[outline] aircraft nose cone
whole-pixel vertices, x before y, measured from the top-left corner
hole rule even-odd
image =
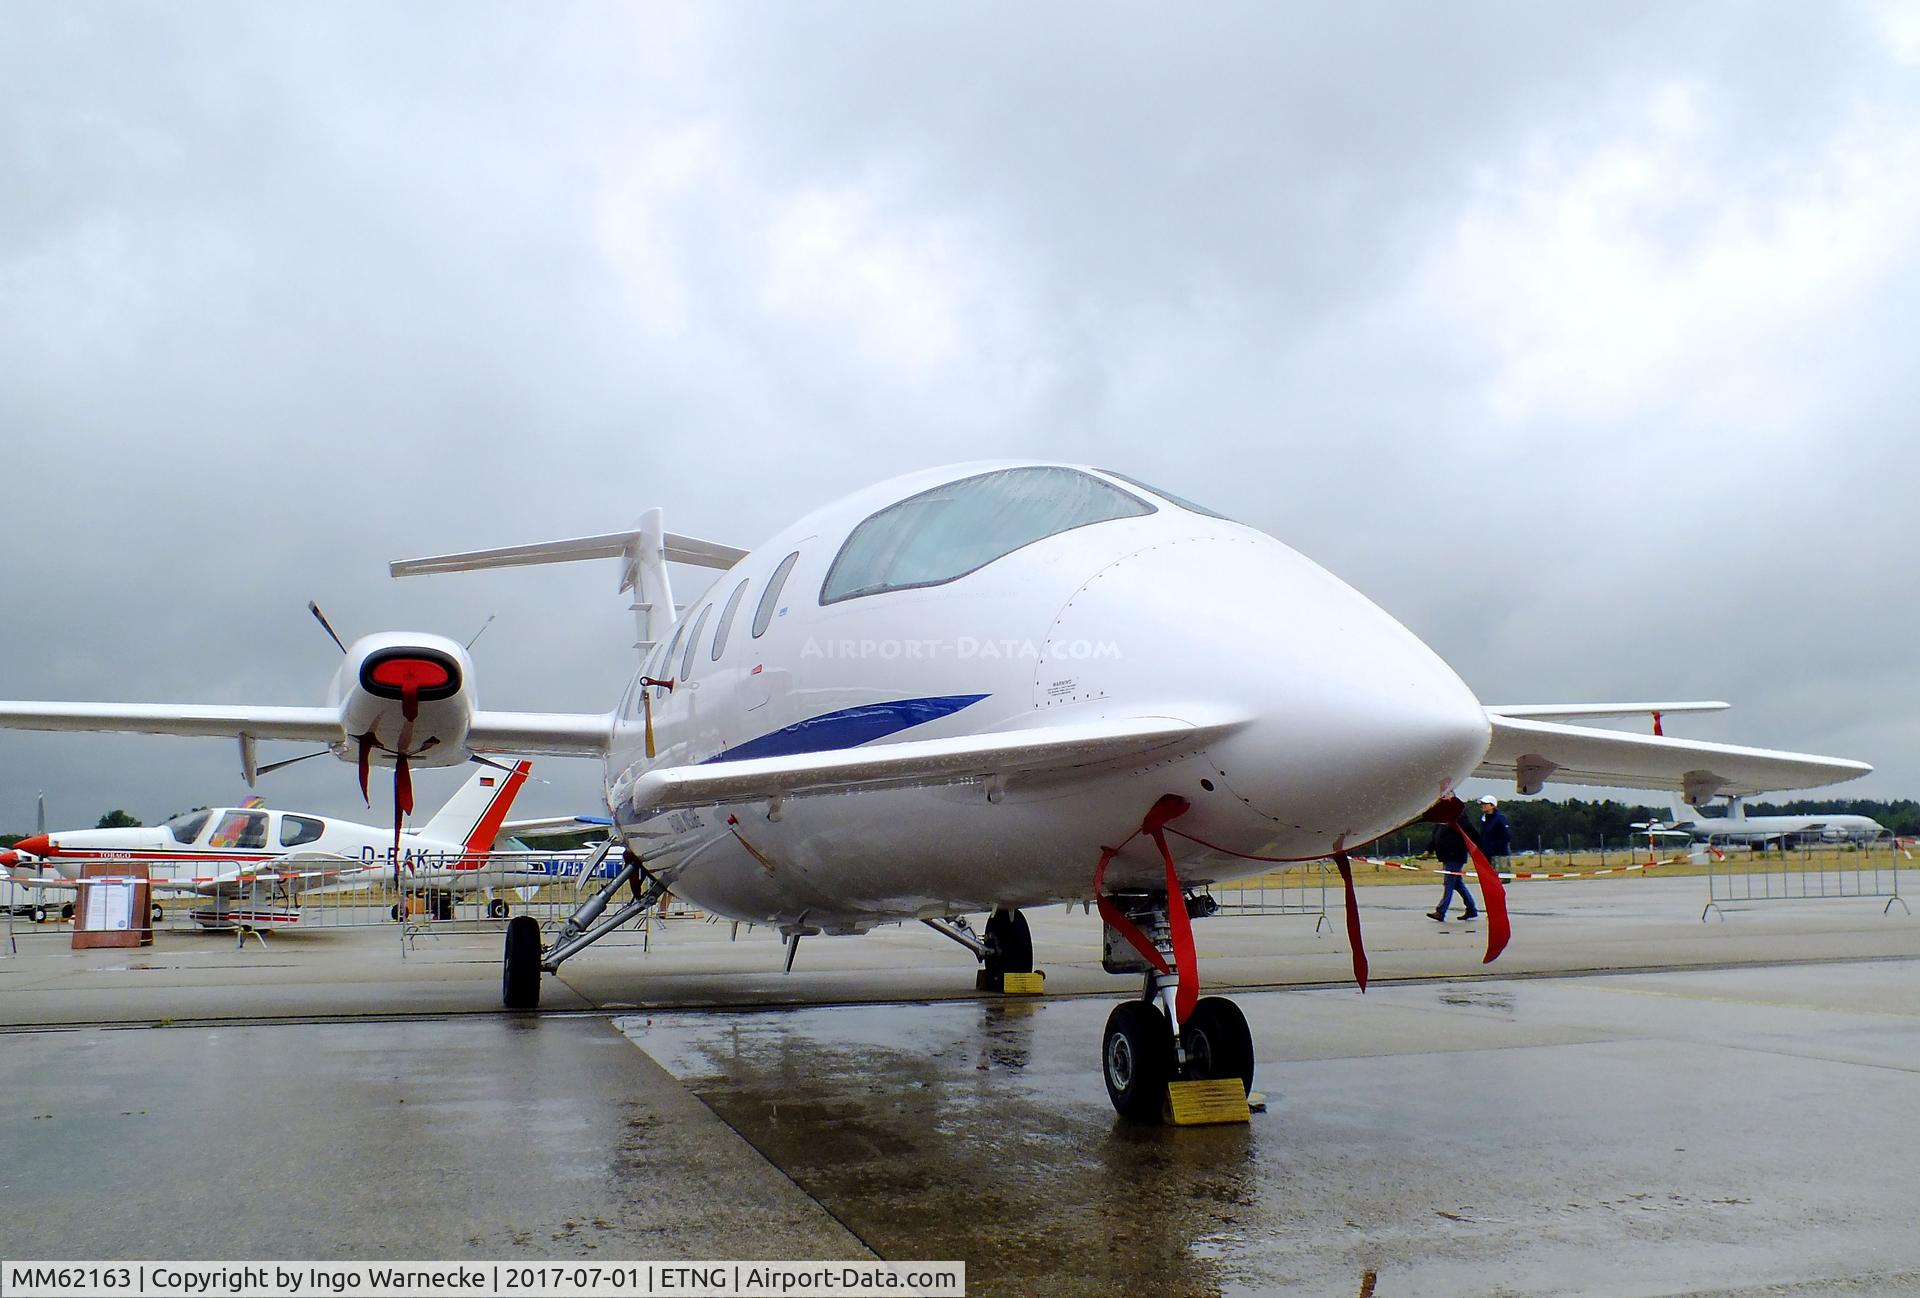
[[[16,859],[18,854],[28,854],[40,857],[48,857],[54,855],[56,851],[49,836],[41,833],[20,840],[15,846]]]
[[[1340,580],[1274,539],[1243,533],[1164,543],[1113,564],[1078,592],[1049,635],[1050,657],[1061,645],[1097,640],[1097,626],[1126,627],[1103,661],[1044,665],[1038,685],[1048,697],[1096,694],[1117,702],[1129,695],[1175,716],[1186,699],[1246,718],[1243,728],[1208,746],[1222,791],[1254,814],[1275,841],[1301,853],[1326,850],[1336,842],[1357,846],[1420,815],[1477,767],[1487,748],[1490,728],[1484,710],[1456,673],[1410,630]]]

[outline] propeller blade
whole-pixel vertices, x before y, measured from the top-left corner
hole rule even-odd
[[[344,655],[347,651],[346,647],[328,620],[319,608],[316,602],[310,600],[308,606],[310,612]]]
[[[490,615],[467,643],[464,648],[470,650],[485,631],[497,617],[497,613]]]
[[[395,758],[394,795],[394,823],[393,854],[395,865],[396,890],[399,890],[401,856],[400,847],[404,817],[413,812],[413,792],[410,770],[406,756],[402,754]]]

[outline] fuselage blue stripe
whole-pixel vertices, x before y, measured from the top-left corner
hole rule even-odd
[[[857,706],[812,717],[725,750],[705,760],[709,763],[791,755],[851,748],[952,714],[988,697],[984,694],[917,698]]]

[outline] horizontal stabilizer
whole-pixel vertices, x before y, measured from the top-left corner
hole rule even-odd
[[[1741,795],[1835,784],[1870,773],[1872,766],[1851,760],[1567,725],[1491,714],[1493,740],[1476,776],[1513,779],[1519,792],[1532,794],[1546,782],[1680,792],[1695,805],[1717,794]]]
[[[885,787],[946,784],[989,777],[1068,772],[1148,756],[1159,762],[1194,752],[1243,724],[1236,720],[1199,725],[1170,717],[1120,719],[977,735],[881,744],[844,750],[691,765],[650,771],[637,779],[630,798],[636,812]]]
[[[623,557],[644,538],[642,532],[632,531],[396,561],[390,564],[390,575],[397,577]],[[666,560],[690,565],[725,570],[746,557],[747,551],[718,543],[667,532],[662,537]]]
[[[612,823],[610,817],[577,815],[510,820],[501,825],[501,835],[525,840],[588,833],[609,829]]]
[[[1488,705],[1485,710],[1492,716],[1540,720],[1605,719],[1624,719],[1650,716],[1654,714],[1671,715],[1727,710],[1730,704],[1719,701],[1692,701],[1694,702],[1594,704]]]

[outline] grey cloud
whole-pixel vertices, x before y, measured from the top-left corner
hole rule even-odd
[[[1909,794],[1920,765],[1904,645],[1916,629],[1901,588],[1914,546],[1911,327],[1920,195],[1898,172],[1920,139],[1914,80],[1873,7],[1748,6],[1012,6],[7,6],[0,19],[0,309],[0,464],[7,482],[0,695],[310,702],[333,654],[301,607],[316,596],[346,632],[403,624],[463,636],[501,610],[479,651],[489,705],[604,708],[631,664],[612,566],[391,583],[388,558],[616,527],[657,502],[680,529],[749,545],[821,500],[909,467],[1003,453],[1104,461],[1220,506],[1322,559],[1430,639],[1488,700],[1724,693],[1741,707],[1700,734],[1861,756],[1883,767],[1863,791]],[[224,743],[0,735],[0,825],[24,825],[36,787],[88,819],[113,801],[150,815],[234,794],[236,766]],[[319,762],[287,771],[272,796],[339,811],[358,802],[339,767]],[[547,763],[530,810],[589,806],[598,776],[578,763]]]

